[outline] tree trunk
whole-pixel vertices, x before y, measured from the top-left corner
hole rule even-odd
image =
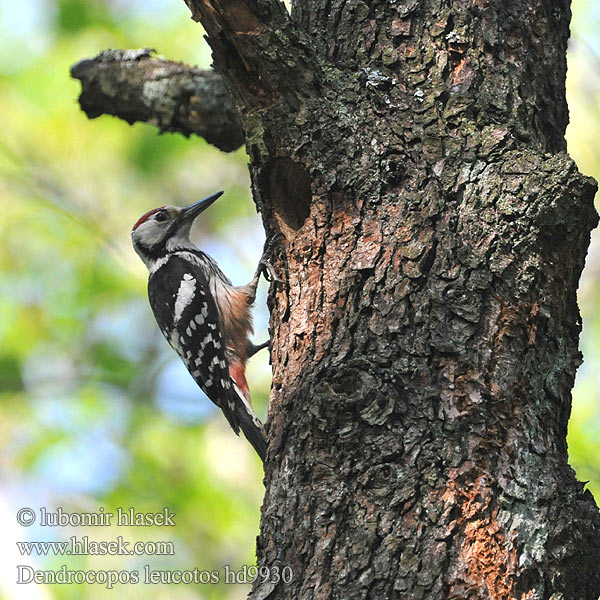
[[[251,599],[397,599],[596,600],[600,591],[600,518],[593,500],[568,465],[565,438],[575,372],[581,361],[576,290],[596,215],[593,205],[595,183],[580,175],[565,151],[564,131],[568,119],[564,88],[570,8],[565,0],[468,1],[304,1],[294,3],[291,18],[277,0],[185,0],[206,29],[216,65],[234,99],[244,126],[254,195],[268,234],[276,237],[274,263],[283,281],[270,295],[273,377],[269,419],[270,447],[265,470],[266,490],[258,548],[259,567],[291,567],[292,583],[256,581]]]
[[[581,361],[576,288],[595,221],[593,181],[581,176],[565,151],[564,131],[568,119],[564,86],[570,9],[568,2],[420,2],[305,1],[294,4],[291,21],[277,1],[187,1],[207,31],[217,67],[224,77],[244,122],[254,194],[269,235],[279,234],[277,265],[286,282],[271,295],[273,380],[270,413],[270,446],[258,557],[260,566],[290,566],[294,576],[290,585],[256,584],[252,598],[386,598],[597,599],[600,588],[598,565],[600,521],[595,504],[567,463],[566,432],[574,374]]]

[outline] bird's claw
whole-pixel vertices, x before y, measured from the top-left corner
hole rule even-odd
[[[270,282],[277,282],[281,283],[283,280],[278,277],[274,268],[269,261],[265,259],[261,259],[259,262],[259,272],[263,274],[266,280]]]
[[[254,356],[257,352],[265,348],[270,348],[271,341],[270,339],[260,344],[256,345],[250,341],[248,341],[247,350],[247,358]]]

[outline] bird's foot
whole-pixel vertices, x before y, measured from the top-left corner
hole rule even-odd
[[[248,341],[247,350],[247,358],[251,357],[259,351],[265,348],[270,347],[271,340],[270,339],[260,344],[256,345],[250,341]]]
[[[268,260],[262,258],[259,262],[257,270],[257,275],[263,275],[267,281],[272,282],[276,282],[281,283],[282,279],[278,277],[278,276],[274,268]]]

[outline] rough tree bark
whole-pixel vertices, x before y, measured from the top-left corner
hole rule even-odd
[[[206,30],[216,66],[236,103],[245,130],[254,197],[269,235],[279,234],[275,265],[285,282],[270,293],[273,378],[269,418],[270,448],[265,470],[266,489],[258,548],[259,566],[290,565],[295,577],[290,585],[256,584],[250,598],[540,599],[596,600],[600,591],[600,518],[593,500],[567,464],[566,431],[575,372],[581,361],[576,289],[596,215],[593,205],[595,183],[580,175],[565,151],[564,131],[568,118],[564,86],[570,11],[567,0],[517,0],[508,4],[489,0],[305,1],[294,3],[291,18],[277,0],[185,0]]]

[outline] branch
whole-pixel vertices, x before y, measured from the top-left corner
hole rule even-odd
[[[79,100],[81,108],[91,120],[104,113],[118,116],[131,124],[137,121],[149,122],[158,126],[161,131],[179,132],[187,137],[194,133],[225,152],[235,150],[244,143],[244,133],[239,117],[220,76],[215,72],[202,70],[188,65],[151,57],[152,50],[108,50],[91,59],[82,60],[71,67],[71,76],[81,81],[82,91]]]
[[[213,58],[217,69],[228,81],[230,93],[236,96],[240,109],[258,109],[267,108],[279,98],[284,97],[289,105],[296,105],[295,97],[309,89],[313,91],[319,87],[320,73],[309,44],[302,40],[299,31],[290,20],[283,3],[278,0],[185,0],[191,11],[193,19],[201,22],[208,35],[207,39],[213,51]]]

